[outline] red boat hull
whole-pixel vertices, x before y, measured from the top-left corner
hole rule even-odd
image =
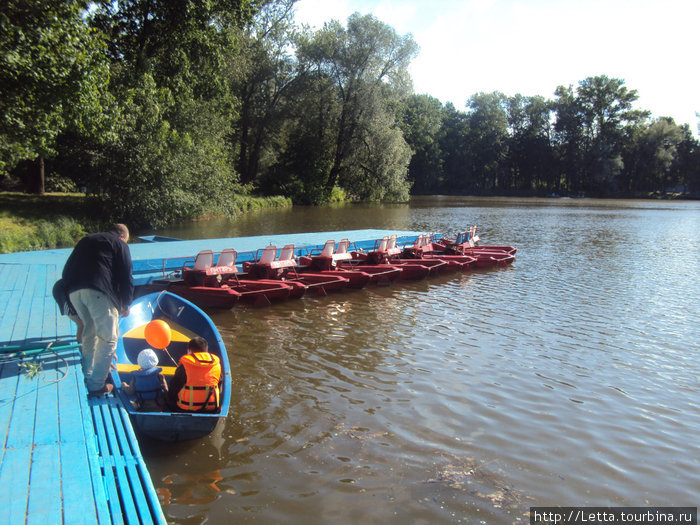
[[[285,300],[291,298],[294,291],[294,297],[302,297],[304,288],[301,295],[297,295],[296,289],[291,285],[283,282],[270,280],[251,280],[239,279],[237,280],[229,280],[223,286],[227,286],[240,294],[239,302],[256,305],[268,305],[273,301]]]
[[[476,258],[475,266],[478,268],[489,267],[503,267],[513,263],[515,256],[502,251],[489,251],[484,250],[480,251],[474,251],[469,254]]]
[[[402,259],[392,258],[387,261],[391,265],[397,266],[404,265],[419,265],[427,268],[429,272],[428,275],[435,275],[443,271],[450,269],[447,262],[436,258],[419,258],[415,259],[401,258]]]
[[[188,300],[201,308],[230,309],[240,300],[241,294],[230,288],[219,288],[200,286],[191,286],[182,281],[176,281],[167,285],[166,290]]]
[[[349,262],[350,261],[339,264],[339,268],[348,268],[352,271],[360,271],[369,275],[370,277],[370,283],[380,285],[387,285],[397,279],[401,278],[402,268],[384,264],[374,265],[356,264]]]
[[[372,269],[377,269],[380,271],[385,268],[399,269],[399,274],[393,279],[408,280],[417,280],[427,277],[431,272],[431,268],[427,265],[422,265],[416,261],[412,260],[402,261],[398,260],[389,262],[376,262],[374,254],[370,252],[369,254],[357,252],[352,252],[353,261],[344,261],[337,263],[342,267],[346,267],[350,266],[368,272]]]
[[[437,259],[447,262],[449,270],[460,270],[465,271],[476,265],[477,258],[469,255],[426,254],[425,254],[422,257],[422,259]]]
[[[339,269],[335,270],[323,270],[313,272],[319,274],[333,276],[338,276],[349,280],[347,287],[354,289],[360,289],[367,285],[371,281],[372,277],[371,275],[363,270],[357,269]],[[301,270],[297,273],[302,277],[306,275],[305,270]]]
[[[307,293],[315,293],[319,295],[325,295],[330,292],[340,291],[348,287],[350,282],[347,278],[339,276],[320,273],[299,273],[293,271],[285,273],[282,281],[286,283],[293,282],[303,283],[306,287]]]

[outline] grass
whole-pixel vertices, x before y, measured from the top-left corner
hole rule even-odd
[[[73,247],[78,240],[88,233],[98,231],[107,225],[100,222],[101,213],[97,201],[82,194],[64,193],[51,193],[40,195],[11,192],[0,192],[0,253],[11,253],[25,251]],[[225,215],[236,216],[255,209],[292,206],[291,200],[283,197],[255,197],[244,195],[233,195],[227,210],[211,210],[214,215]]]
[[[94,229],[96,224],[93,218],[97,216],[92,201],[81,194],[61,194],[61,193],[38,195],[11,192],[0,192],[0,253],[10,253],[23,251],[71,247],[90,229]]]

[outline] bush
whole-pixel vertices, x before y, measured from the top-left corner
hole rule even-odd
[[[25,251],[70,247],[74,246],[76,242],[86,234],[81,224],[73,219],[66,217],[59,217],[51,221],[42,220],[34,222],[8,217],[0,217],[0,253],[11,253]]]

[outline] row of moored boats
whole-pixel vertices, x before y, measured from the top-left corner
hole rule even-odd
[[[349,288],[362,288],[369,284],[387,285],[397,280],[416,280],[447,271],[466,271],[472,268],[505,266],[514,262],[516,250],[514,246],[480,245],[475,226],[451,239],[429,234],[419,235],[414,242],[403,246],[397,246],[397,235],[386,236],[376,241],[372,250],[366,251],[359,249],[346,238],[338,242],[329,239],[321,250],[312,250],[299,254],[293,245],[286,245],[279,250],[274,245],[258,250],[249,262],[237,263],[238,253],[232,248],[216,253],[210,250],[201,251],[192,261],[191,257],[173,274],[152,281],[147,288],[152,291],[167,290],[205,308],[230,308],[239,303],[266,305],[274,301],[299,298],[306,294],[325,294]]]

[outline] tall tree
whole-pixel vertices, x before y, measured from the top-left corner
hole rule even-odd
[[[556,178],[550,141],[551,140],[550,105],[543,97],[525,97],[517,95],[508,99],[507,103],[508,121],[510,129],[510,136],[508,142],[508,155],[511,166],[512,177],[511,188],[519,190],[542,190],[544,186],[548,192],[557,191],[556,184]]]
[[[334,142],[332,154],[332,162],[323,186],[323,194],[326,199],[336,185],[343,186],[344,178],[351,168],[349,161],[360,137],[361,129],[382,129],[368,125],[363,125],[363,120],[373,118],[377,99],[376,94],[384,91],[385,86],[389,85],[396,89],[405,89],[408,78],[407,66],[418,49],[410,35],[401,37],[391,28],[370,15],[362,16],[356,13],[349,17],[346,29],[337,21],[328,22],[319,32],[302,35],[297,44],[298,60],[306,65],[310,75],[321,75],[333,82],[340,110],[333,127]]]
[[[616,178],[623,168],[621,149],[625,127],[646,118],[649,113],[633,109],[633,104],[638,98],[637,90],[628,90],[624,84],[624,80],[603,76],[589,77],[580,82],[577,92],[578,104],[581,112],[585,147],[586,189],[598,193],[614,187]]]
[[[444,175],[444,182],[440,190],[450,193],[455,193],[466,191],[468,187],[467,159],[468,155],[467,148],[468,122],[466,114],[457,110],[452,103],[447,103],[443,109],[442,114],[443,126],[438,135],[438,139]]]
[[[234,120],[234,137],[238,150],[236,166],[243,184],[255,182],[260,172],[265,152],[271,151],[270,142],[271,136],[281,131],[284,119],[288,117],[291,109],[288,103],[291,89],[301,73],[295,70],[296,65],[289,49],[294,36],[293,13],[292,9],[296,0],[282,0],[267,3],[237,35],[241,52],[232,57],[228,70],[234,95],[238,98],[240,111]]]
[[[409,166],[409,178],[412,182],[412,188],[414,193],[428,194],[439,190],[443,180],[443,162],[439,142],[440,133],[443,123],[443,109],[440,101],[427,95],[414,95],[407,98],[401,105],[401,129],[405,139],[413,152]]]
[[[31,189],[39,194],[44,192],[43,158],[56,154],[55,148],[56,138],[63,130],[72,129],[79,132],[96,134],[102,125],[108,124],[102,108],[106,105],[109,71],[102,40],[84,21],[83,16],[89,2],[78,0],[57,0],[49,2],[29,2],[21,0],[6,0],[0,4],[0,174],[5,174],[22,160],[35,161],[37,167]]]
[[[467,138],[470,150],[470,169],[472,177],[472,189],[478,193],[494,191],[503,186],[505,169],[504,163],[508,128],[506,109],[506,97],[501,92],[481,93],[472,96],[468,104],[469,111],[468,115],[469,129]]]

